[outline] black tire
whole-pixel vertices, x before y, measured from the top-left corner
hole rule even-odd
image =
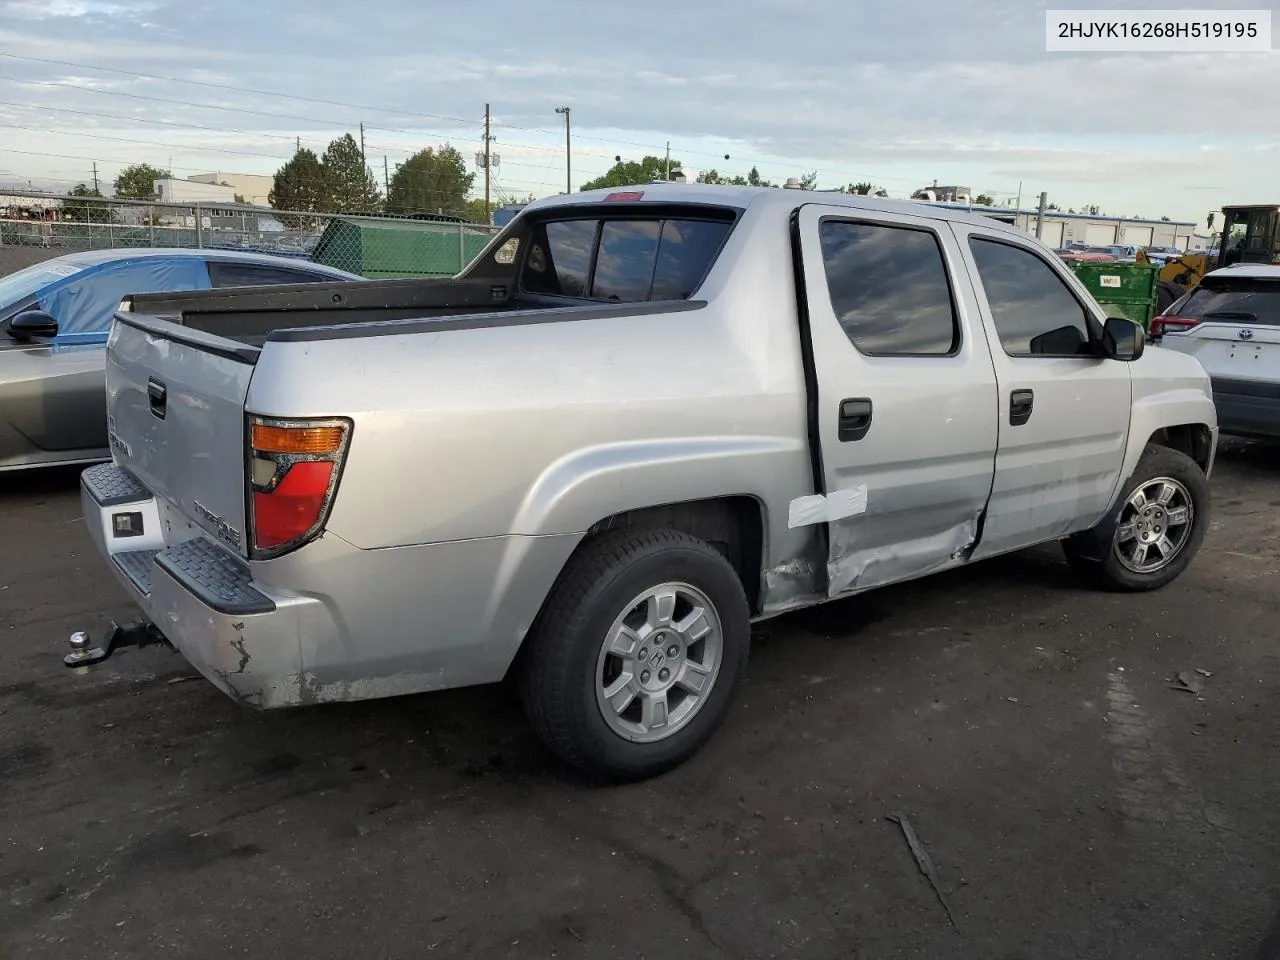
[[[587,775],[617,782],[640,781],[676,767],[698,751],[711,737],[728,712],[746,667],[750,640],[750,611],[741,581],[732,566],[710,545],[682,532],[660,529],[626,529],[609,533],[583,547],[569,563],[552,590],[522,652],[519,681],[524,708],[535,731],[555,754]],[[684,725],[664,739],[643,743],[632,742],[610,728],[596,702],[597,660],[610,627],[632,598],[652,587],[671,581],[683,582],[700,590],[711,602],[721,623],[720,667],[705,701]]]
[[[1185,294],[1185,289],[1174,281],[1163,280],[1158,283],[1156,294],[1156,315],[1162,314],[1175,302]]]
[[[1128,592],[1143,592],[1161,588],[1178,578],[1198,553],[1208,527],[1211,502],[1208,480],[1199,465],[1187,455],[1167,447],[1149,443],[1112,510],[1095,528],[1065,540],[1063,546],[1068,560],[1075,570],[1093,584],[1106,589]],[[1189,531],[1183,544],[1168,564],[1150,573],[1135,572],[1123,564],[1117,552],[1117,534],[1126,503],[1138,489],[1161,476],[1176,480],[1187,491],[1193,508]]]

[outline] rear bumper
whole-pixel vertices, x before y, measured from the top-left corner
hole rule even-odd
[[[87,469],[82,476],[82,505],[87,528],[125,590],[162,634],[202,675],[239,702],[261,708],[395,696],[498,681],[503,677],[552,585],[582,535],[492,537],[371,550],[359,549],[330,533],[283,557],[248,564],[209,539],[162,498],[156,498],[130,474],[110,463]]]
[[[1276,439],[1280,438],[1280,383],[1221,378],[1214,377],[1212,381],[1213,396],[1218,418],[1219,429],[1223,433],[1237,436]]]
[[[108,463],[84,471],[81,482],[82,509],[89,532],[119,582],[162,634],[204,677],[237,701],[264,709],[303,702],[299,632],[335,629],[318,600],[276,594],[255,583],[247,565],[224,551],[176,516],[127,473]]]

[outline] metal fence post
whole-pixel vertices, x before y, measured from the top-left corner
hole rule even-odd
[[[465,241],[464,226],[461,222],[457,224],[458,236],[458,241],[459,263],[457,272],[461,272],[465,265]]]
[[[195,228],[196,248],[203,249],[202,219],[200,203],[194,204],[195,222]]]

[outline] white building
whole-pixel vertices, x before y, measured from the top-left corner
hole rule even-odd
[[[270,176],[239,173],[214,172],[187,177],[189,181],[207,184],[223,184],[231,187],[235,195],[239,196],[245,204],[267,207],[269,195],[274,186],[274,177]]]
[[[155,180],[153,185],[158,201],[176,203],[218,203],[235,204],[236,191],[233,187],[209,182],[202,182],[189,179],[163,178]]]
[[[1071,243],[1083,243],[1091,246],[1130,245],[1141,247],[1152,246],[1172,246],[1184,251],[1191,247],[1196,224],[1192,222],[1131,218],[1083,213],[1066,213],[1054,210],[1046,210],[1040,239],[1051,247],[1060,249]],[[1037,228],[1038,210],[989,207],[959,203],[938,203],[937,205],[951,209],[964,210],[1008,223],[1034,234]]]

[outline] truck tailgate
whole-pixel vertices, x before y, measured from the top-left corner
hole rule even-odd
[[[245,532],[246,473],[244,404],[258,351],[243,344],[152,317],[120,313],[108,341],[106,376],[109,439],[116,462],[134,474],[152,493],[172,503],[183,515],[241,556],[248,556]]]

